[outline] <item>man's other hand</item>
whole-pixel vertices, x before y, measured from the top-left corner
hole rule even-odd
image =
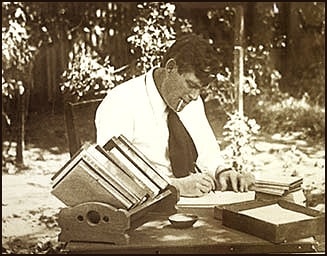
[[[226,191],[231,185],[231,189],[236,192],[247,192],[255,183],[255,178],[253,174],[249,172],[240,173],[230,169],[226,171],[225,170],[219,174],[218,175],[217,179],[218,183],[218,189],[220,188],[221,191]]]
[[[207,173],[197,173],[181,178],[173,178],[171,179],[172,183],[172,185],[176,187],[178,189],[181,196],[190,197],[199,197],[215,189],[215,184],[213,178]]]

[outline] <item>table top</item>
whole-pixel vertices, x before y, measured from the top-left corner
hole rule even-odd
[[[224,226],[221,221],[214,218],[214,212],[213,208],[206,209],[185,208],[177,210],[180,212],[190,213],[198,215],[199,219],[192,227],[184,229],[173,228],[168,219],[168,216],[162,213],[150,213],[146,215],[147,220],[144,224],[128,232],[129,240],[127,244],[123,245],[117,245],[106,243],[69,242],[66,247],[67,252],[82,253],[164,253],[186,253],[190,254],[205,253],[251,253],[292,252],[296,253],[303,252],[316,252],[316,243],[313,237],[303,239],[280,244],[275,244],[252,235],[241,232]]]

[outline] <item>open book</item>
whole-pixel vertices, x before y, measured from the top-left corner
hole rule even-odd
[[[195,207],[204,208],[212,208],[217,205],[222,205],[241,202],[255,200],[255,191],[251,191],[240,193],[242,192],[226,191],[211,191],[211,192],[201,197],[180,197],[179,201],[177,202],[177,206],[180,207],[188,207],[197,208]]]

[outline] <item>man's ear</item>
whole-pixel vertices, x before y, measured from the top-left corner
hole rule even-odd
[[[168,72],[177,71],[177,66],[176,61],[172,58],[168,60],[165,65],[165,68]]]

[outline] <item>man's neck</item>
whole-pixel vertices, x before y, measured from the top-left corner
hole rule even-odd
[[[153,72],[153,77],[155,85],[161,95],[161,89],[164,78],[166,75],[165,69],[164,69],[160,67],[158,68],[156,68]]]
[[[156,87],[162,99],[166,102],[164,97],[162,95],[162,90],[161,90],[165,76],[166,76],[166,70],[163,68],[159,67],[153,71],[153,79]]]

